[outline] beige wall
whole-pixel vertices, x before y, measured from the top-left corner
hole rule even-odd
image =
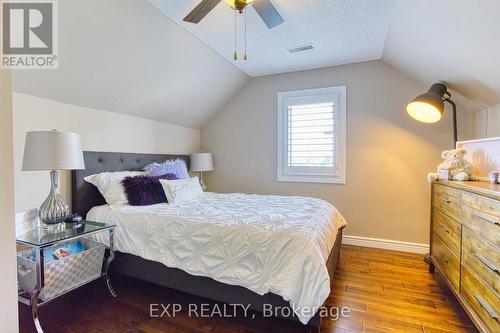
[[[201,131],[202,150],[214,152],[215,171],[207,173],[207,185],[211,191],[314,196],[325,199],[339,208],[349,223],[346,233],[351,235],[428,244],[430,186],[426,180],[426,174],[440,162],[440,151],[452,147],[452,132],[450,112],[446,113],[443,121],[436,124],[428,125],[414,121],[405,112],[406,103],[428,88],[379,61],[323,69],[253,78],[243,88],[223,109],[216,114]],[[277,92],[347,84],[348,93],[347,114],[347,185],[276,182],[277,144]],[[471,139],[474,135],[474,115],[462,111],[463,107],[459,105],[460,139]]]
[[[494,106],[476,113],[476,138],[483,138],[500,137],[500,103]]]
[[[198,151],[200,143],[200,130],[176,126],[160,122],[105,111],[81,107],[57,102],[19,93],[14,93],[13,113],[14,121],[14,172],[15,178],[16,212],[21,212],[39,206],[45,198],[50,188],[49,172],[25,172],[21,171],[24,147],[25,133],[31,130],[48,130],[55,129],[81,133],[84,150],[145,153],[162,153],[183,154]],[[69,172],[61,175],[61,191],[70,203],[70,181]]]
[[[2,156],[2,163],[0,163],[0,173],[2,176],[2,181],[0,187],[0,262],[2,266],[0,284],[0,332],[6,332],[13,333],[18,331],[17,292],[16,272],[14,206],[13,158],[12,130],[12,87],[10,70],[1,69],[0,72],[0,156]]]

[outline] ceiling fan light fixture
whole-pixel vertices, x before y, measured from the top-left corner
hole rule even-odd
[[[225,3],[231,8],[241,14],[247,6],[252,5],[258,15],[270,30],[284,23],[283,19],[270,0],[224,0]],[[201,0],[197,6],[183,19],[186,22],[197,24],[217,6],[223,0]]]
[[[236,10],[240,11],[240,13],[249,5],[250,5],[255,1],[253,0],[224,0],[227,5],[233,9]]]

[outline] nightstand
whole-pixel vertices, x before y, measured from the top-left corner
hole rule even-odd
[[[108,275],[108,269],[111,262],[114,258],[114,246],[113,235],[116,225],[89,221],[84,221],[74,224],[42,225],[21,235],[16,237],[17,244],[22,245],[25,249],[17,253],[18,279],[19,292],[18,297],[19,302],[31,306],[33,319],[37,333],[44,333],[38,317],[38,308],[63,295],[101,277],[105,277],[108,288],[112,296],[116,297]],[[51,256],[46,255],[59,248],[68,249],[69,255],[57,260]],[[108,256],[104,261],[105,249],[109,250]],[[79,250],[72,249],[73,246]]]

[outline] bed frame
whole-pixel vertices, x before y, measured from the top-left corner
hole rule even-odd
[[[261,296],[243,287],[225,284],[207,277],[193,276],[179,269],[167,267],[160,263],[144,259],[134,255],[116,252],[114,260],[110,268],[113,272],[166,287],[225,303],[249,305],[252,310],[262,312],[263,304],[270,304],[276,307],[289,307],[289,303],[280,296],[270,293]],[[162,162],[168,159],[182,158],[189,167],[189,157],[184,155],[143,154],[127,153],[97,152],[85,151],[84,156],[86,170],[72,170],[72,206],[73,212],[85,217],[89,210],[95,206],[106,204],[104,199],[95,186],[85,182],[84,177],[93,174],[108,171],[108,172],[141,170],[147,165],[153,162]],[[343,230],[339,230],[335,243],[327,262],[328,271],[331,281],[338,261]],[[307,324],[317,330],[320,325],[320,317],[317,313]],[[293,315],[286,318],[298,322],[297,316]]]

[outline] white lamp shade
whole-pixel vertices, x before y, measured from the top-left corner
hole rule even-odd
[[[194,172],[206,171],[210,171],[214,169],[213,167],[213,163],[212,154],[210,153],[194,153],[190,155],[190,170]]]
[[[52,131],[37,131],[27,132],[26,136],[23,161],[22,170],[25,171],[51,170],[73,170],[85,168],[82,149],[81,138],[79,134],[75,133],[62,132],[54,130]]]

